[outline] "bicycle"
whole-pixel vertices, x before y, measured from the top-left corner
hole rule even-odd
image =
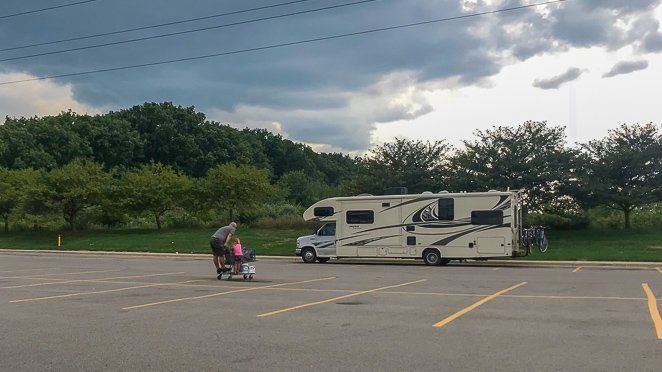
[[[536,246],[540,253],[545,253],[548,249],[549,243],[546,237],[545,232],[546,227],[540,226],[533,226],[527,229],[523,229],[522,234],[522,242],[525,247],[527,247],[527,254],[530,253],[531,247]]]

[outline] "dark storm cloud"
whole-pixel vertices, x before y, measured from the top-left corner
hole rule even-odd
[[[549,78],[541,79],[537,79],[533,82],[533,86],[538,88],[547,90],[550,89],[558,89],[562,84],[573,81],[579,78],[583,72],[580,68],[569,68],[565,73]]]
[[[615,64],[609,72],[603,74],[602,78],[608,78],[613,77],[619,75],[631,73],[637,71],[646,69],[648,66],[648,62],[644,60],[639,61],[622,61]]]
[[[178,64],[67,79],[79,101],[96,107],[119,108],[146,101],[172,100],[176,103],[216,112],[214,119],[242,123],[278,121],[291,139],[334,145],[351,151],[368,147],[374,123],[414,118],[432,110],[418,90],[441,81],[450,81],[460,85],[470,85],[497,74],[511,55],[520,60],[570,47],[615,47],[629,43],[638,43],[650,49],[658,45],[650,24],[641,35],[634,36],[615,26],[618,20],[631,21],[644,17],[660,0],[604,1],[572,1],[546,7],[545,12],[529,10],[305,45]],[[59,55],[0,63],[0,70],[26,72],[36,76],[59,74],[233,50],[452,16],[502,7],[522,5],[522,1],[510,0],[490,5],[483,2],[420,0],[382,0],[372,3],[312,14],[168,38]],[[6,20],[0,23],[0,48],[194,17],[278,3],[284,0],[179,1],[175,0],[104,0],[86,5]],[[137,33],[18,51],[0,52],[0,59],[25,54],[220,24],[337,4],[342,1],[316,0],[307,3]],[[49,1],[4,0],[0,6],[0,14],[48,5]],[[393,97],[407,97],[403,102],[393,103]]]

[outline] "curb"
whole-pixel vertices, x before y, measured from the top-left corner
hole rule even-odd
[[[453,263],[449,266],[475,266],[498,267],[575,267],[614,268],[637,269],[651,269],[662,267],[662,262],[638,262],[616,261],[549,261],[527,260],[512,260],[496,259],[489,261],[469,261]],[[191,254],[140,252],[127,252],[71,250],[32,250],[10,249],[0,249],[0,254],[19,254],[36,255],[49,254],[66,255],[116,257],[137,257],[200,260],[206,260],[210,259],[210,254]],[[359,264],[422,264],[421,260],[411,259],[352,258],[348,259],[332,260],[336,262]],[[301,258],[294,256],[258,256],[258,260],[267,261],[287,261],[298,262]]]

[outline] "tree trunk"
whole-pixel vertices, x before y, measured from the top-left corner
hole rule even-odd
[[[69,223],[70,229],[71,231],[75,231],[76,230],[75,221],[75,213],[68,213],[64,215],[65,221]]]
[[[4,223],[4,232],[7,233],[9,232],[9,226],[8,217],[6,214],[4,217],[3,215]]]
[[[157,227],[157,228],[159,231],[162,227],[161,219],[161,215],[160,213],[156,213],[155,216]]]
[[[232,208],[229,209],[230,221],[233,222],[234,222],[234,209]]]
[[[624,215],[625,225],[625,229],[629,229],[631,228],[631,224],[630,219],[631,209],[627,208],[625,209],[624,210]]]

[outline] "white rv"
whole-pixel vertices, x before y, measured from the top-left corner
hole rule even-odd
[[[297,238],[296,254],[308,263],[327,261],[331,258],[414,258],[423,259],[427,265],[443,265],[455,259],[483,259],[499,257],[512,257],[525,253],[524,248],[520,249],[520,241],[522,221],[521,214],[521,198],[519,192],[506,192],[490,191],[477,193],[428,193],[409,195],[389,195],[381,196],[365,195],[324,199],[309,207],[303,214],[305,221],[316,221],[324,224],[314,234]]]

